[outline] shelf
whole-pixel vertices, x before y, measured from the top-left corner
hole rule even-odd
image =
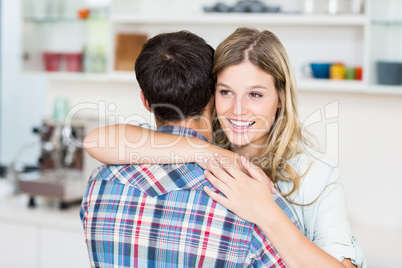
[[[360,93],[364,93],[366,88],[365,84],[361,81],[351,80],[341,80],[319,79],[315,79],[301,78],[296,80],[297,82],[299,92],[300,91],[308,91],[329,92]]]
[[[351,80],[347,80],[313,79],[303,78],[301,79],[297,79],[298,90],[301,92],[324,92],[352,93],[372,94],[385,95],[402,95],[402,86],[390,86],[372,85],[368,86],[361,81]],[[134,72],[129,71],[125,72],[119,71],[114,71],[116,72],[101,74],[78,73],[58,72],[53,73],[41,72],[25,72],[25,74],[40,75],[44,75],[51,81],[76,82],[93,82],[98,83],[98,82],[121,83],[137,83],[137,82]]]
[[[351,93],[371,94],[378,95],[398,95],[402,96],[402,86],[368,85],[361,81],[345,80],[331,80],[327,79],[323,80],[315,79],[305,79],[297,79],[298,83],[298,90],[302,92],[305,91],[328,92]]]
[[[394,86],[376,85],[372,85],[367,88],[367,93],[374,94],[394,95],[398,95],[402,96],[402,85],[400,86]]]
[[[25,17],[24,20],[25,22],[36,23],[40,24],[41,23],[74,23],[78,22],[81,23],[99,21],[106,21],[110,18],[105,16],[104,16],[101,16],[97,17],[90,17],[86,19],[81,19],[77,17],[49,17],[45,18]]]
[[[136,78],[134,72],[125,72],[103,73],[84,73],[62,72],[55,72],[51,73],[47,72],[35,72],[38,74],[47,76],[50,81],[59,81],[82,82],[109,82],[136,83]],[[31,73],[34,74],[36,73]]]
[[[368,94],[379,95],[387,95],[402,96],[402,86],[395,86],[373,85],[367,85],[361,81],[335,80],[300,79],[298,81],[298,90],[302,92],[327,92],[350,93]]]
[[[402,26],[402,20],[374,20],[370,23],[372,23],[372,25],[379,26]]]
[[[301,78],[296,79],[299,92],[304,92],[353,93],[384,95],[402,95],[402,86],[367,85],[363,81],[349,80],[338,80],[323,79]],[[134,72],[115,71],[110,73],[84,73],[62,72],[24,72],[23,75],[37,75],[45,77],[51,81],[76,82],[90,82],[99,83],[103,82],[110,83],[132,83],[136,84],[137,82]]]
[[[255,25],[268,24],[272,25],[313,26],[362,26],[365,24],[366,18],[364,14],[356,15],[308,15],[264,13],[260,14],[253,14],[247,13],[243,14],[239,13],[197,13],[177,16],[169,15],[169,16],[162,14],[157,16],[153,15],[147,15],[143,14],[139,15],[115,15],[111,17],[111,21],[115,23],[128,24],[190,24],[213,25],[217,24],[226,25],[240,24],[245,25],[250,24]]]

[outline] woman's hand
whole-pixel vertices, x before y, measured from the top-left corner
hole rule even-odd
[[[239,161],[249,175],[241,171],[239,165],[235,167],[222,157],[208,159],[204,165],[209,169],[205,173],[210,182],[220,191],[226,196],[223,196],[211,190],[209,187],[205,186],[204,189],[209,196],[245,220],[257,224],[279,253],[288,267],[355,267],[349,259],[344,259],[342,263],[337,260],[314,244],[303,235],[281,209],[275,203],[270,192],[274,192],[273,184],[261,169],[251,163],[241,156]]]
[[[269,206],[275,204],[271,194],[277,192],[272,182],[261,169],[257,167],[242,156],[240,157],[240,161],[236,161],[232,163],[225,158],[219,156],[205,160],[206,169],[205,174],[208,179],[224,196],[214,192],[208,186],[204,187],[205,192],[213,199],[245,220],[257,224],[261,221],[260,216],[269,210]],[[242,168],[249,174],[247,174],[240,169]]]

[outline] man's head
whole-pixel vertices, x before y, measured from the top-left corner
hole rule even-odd
[[[146,102],[155,115],[156,120],[162,123],[182,121],[191,117],[196,117],[201,115],[205,107],[209,102],[214,92],[214,80],[212,75],[213,59],[214,49],[198,36],[187,31],[179,31],[179,32],[159,34],[147,41],[144,45],[135,63],[135,73]]]

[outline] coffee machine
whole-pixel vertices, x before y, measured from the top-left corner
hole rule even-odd
[[[18,176],[17,183],[17,188],[20,193],[27,193],[30,197],[28,206],[35,207],[36,205],[35,197],[39,196],[47,198],[55,199],[60,202],[60,209],[68,208],[72,204],[76,204],[81,202],[89,175],[84,172],[85,156],[82,144],[86,133],[86,121],[75,120],[68,124],[57,120],[48,119],[43,121],[41,126],[33,128],[33,132],[39,135],[40,139],[40,156],[38,160],[38,166],[39,168],[37,172],[23,173]]]

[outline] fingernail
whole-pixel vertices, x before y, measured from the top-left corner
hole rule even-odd
[[[218,157],[219,155],[216,151],[214,154],[215,157]]]
[[[247,165],[246,160],[244,156],[241,156],[241,161],[244,166],[246,166]]]
[[[204,175],[207,175],[208,171],[209,170],[204,170]]]
[[[204,160],[205,165],[206,164],[208,160],[209,159],[205,157]]]

